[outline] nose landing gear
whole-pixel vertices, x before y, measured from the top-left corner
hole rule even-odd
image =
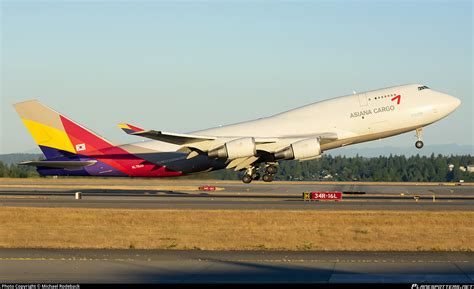
[[[416,133],[417,141],[415,143],[416,148],[421,149],[424,145],[423,141],[422,140],[422,128],[418,128],[417,130],[416,128]]]

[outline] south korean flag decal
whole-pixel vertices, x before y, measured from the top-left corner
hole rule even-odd
[[[77,152],[86,150],[86,146],[83,142],[82,144],[79,144],[75,145],[76,150]]]

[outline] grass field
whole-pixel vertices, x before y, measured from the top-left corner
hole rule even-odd
[[[57,208],[4,207],[0,208],[0,247],[9,248],[115,248],[172,249],[233,250],[287,250],[414,251],[474,251],[474,212],[430,212],[414,211],[403,212],[381,211],[333,211],[329,212],[307,211],[281,211],[265,210],[261,211],[213,210],[156,210],[122,209]]]

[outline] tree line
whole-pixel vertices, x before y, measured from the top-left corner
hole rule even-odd
[[[470,173],[466,170],[468,165],[474,165],[474,157],[470,155],[445,156],[432,154],[431,156],[421,156],[417,155],[409,157],[401,155],[395,155],[374,157],[368,158],[359,156],[351,157],[325,155],[318,159],[303,162],[295,161],[286,161],[280,162],[278,172],[275,176],[275,180],[314,181],[322,180],[333,181],[382,181],[405,182],[411,181],[416,182],[457,182],[461,180],[468,182],[474,181],[474,173]],[[217,179],[239,179],[240,175],[234,171],[224,170],[210,173]],[[452,170],[449,169],[451,164]]]
[[[8,164],[1,161],[0,162],[0,178],[23,178],[34,177],[38,177],[39,175],[34,167],[28,166],[23,166],[15,164]]]
[[[369,158],[360,156],[350,157],[325,155],[318,159],[303,162],[293,161],[280,161],[278,172],[275,176],[274,180],[309,181],[325,180],[330,181],[382,181],[405,182],[409,181],[420,182],[457,182],[461,180],[468,182],[474,182],[474,174],[467,171],[467,165],[474,165],[474,157],[470,155],[445,156],[432,154],[431,156],[421,156],[417,155],[409,157],[396,155],[373,157]],[[22,166],[15,164],[7,164],[0,161],[0,177],[25,178],[39,176],[34,167]],[[194,179],[211,179],[236,180],[241,178],[242,173],[229,170],[221,170],[213,172],[198,174],[188,177]]]

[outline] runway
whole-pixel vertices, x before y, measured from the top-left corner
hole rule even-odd
[[[455,283],[474,284],[474,254],[465,252],[434,253],[430,252],[414,253],[400,252],[309,252],[241,251],[190,251],[158,250],[73,250],[17,249],[0,249],[0,283],[32,282],[63,283],[237,283],[370,283],[422,283],[451,284]]]
[[[112,208],[203,209],[235,209],[320,210],[450,210],[469,211],[474,208],[474,186],[466,184],[461,185],[397,183],[393,184],[363,183],[294,183],[283,182],[243,184],[238,182],[225,182],[178,180],[168,181],[145,180],[103,179],[94,180],[86,179],[36,179],[23,182],[10,179],[0,183],[0,206],[70,207]],[[311,202],[303,201],[302,193],[306,191],[340,191],[344,193],[342,201],[327,201]],[[197,188],[203,185],[215,185],[218,191],[201,191]],[[82,192],[82,200],[74,200],[74,192]]]
[[[373,283],[455,283],[474,284],[474,253],[468,252],[338,252],[240,251],[119,250],[0,249],[0,282],[103,283],[286,283]],[[434,184],[300,183],[274,182],[270,184],[258,183],[247,185],[236,182],[191,181],[102,179],[50,179],[16,180],[0,180],[0,206],[114,208],[244,210],[329,210],[460,211],[471,211],[474,207],[474,186],[467,184],[458,185]],[[303,191],[344,191],[342,201],[307,202],[302,199]],[[204,185],[213,185],[217,187],[217,191],[202,191],[197,188]],[[74,192],[82,192],[82,199],[74,200]]]

